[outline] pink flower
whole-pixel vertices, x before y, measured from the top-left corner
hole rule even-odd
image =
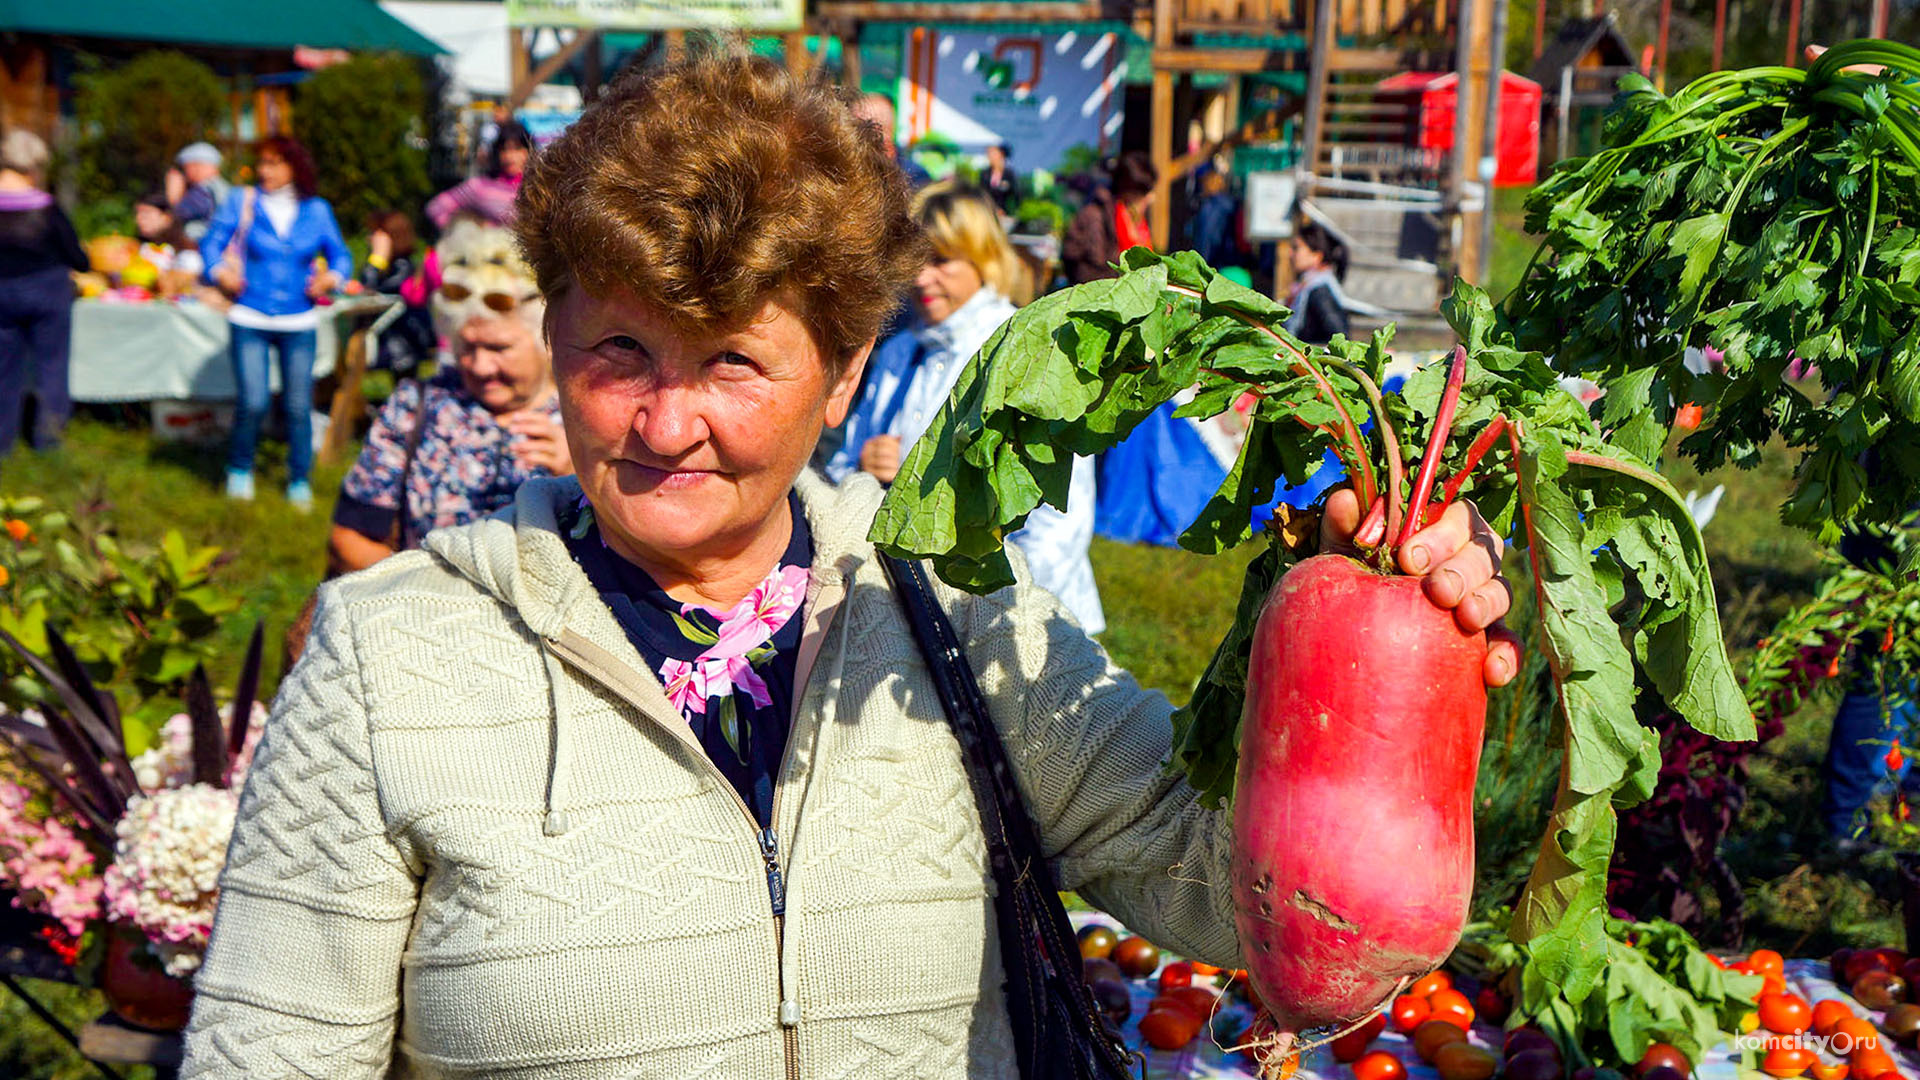
[[[779,566],[773,571],[745,597],[724,613],[690,604],[681,606],[683,615],[702,610],[720,620],[716,641],[692,661],[669,658],[662,664],[659,675],[673,705],[688,718],[705,714],[707,699],[725,697],[742,688],[760,709],[772,706],[771,690],[753,667],[748,655],[768,642],[792,618],[804,602],[811,571],[803,566]]]

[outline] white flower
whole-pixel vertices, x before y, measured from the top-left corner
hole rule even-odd
[[[185,786],[192,781],[192,722],[185,713],[173,716],[163,725],[153,746],[131,760],[137,784],[146,792]],[[236,789],[241,788],[256,745],[263,730],[268,711],[263,703],[255,701],[251,712],[248,734],[232,769],[231,786]],[[222,708],[220,714],[223,726],[231,723],[231,704]]]
[[[196,968],[210,932],[218,896],[218,881],[237,811],[237,796],[230,790],[195,784],[134,797],[116,828],[118,840],[114,865],[105,872],[105,887],[109,916],[139,926],[157,946],[171,974],[186,974]]]

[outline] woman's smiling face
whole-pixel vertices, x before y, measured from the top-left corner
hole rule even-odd
[[[695,581],[727,573],[732,561],[784,546],[788,525],[784,501],[825,427],[846,418],[870,342],[836,378],[829,375],[821,349],[804,322],[787,305],[769,299],[748,323],[723,331],[687,335],[632,297],[595,298],[578,287],[566,290],[548,309],[554,365],[569,448],[584,492],[594,508],[603,537],[617,553],[656,575]]]

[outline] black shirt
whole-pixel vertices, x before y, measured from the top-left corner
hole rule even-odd
[[[648,666],[659,676],[708,755],[756,815],[762,828],[772,827],[772,797],[787,744],[796,686],[798,646],[804,625],[805,578],[799,580],[801,604],[772,632],[768,651],[755,650],[746,657],[766,696],[758,701],[748,678],[734,679],[730,693],[699,699],[698,690],[684,685],[677,696],[670,674],[662,674],[669,664],[695,662],[710,646],[723,619],[714,613],[676,602],[642,570],[604,545],[588,507],[563,516],[562,527],[570,551]],[[775,574],[810,570],[813,555],[810,532],[799,499],[790,493],[788,499],[794,532]]]

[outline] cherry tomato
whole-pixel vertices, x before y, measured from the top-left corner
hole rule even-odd
[[[1387,1018],[1384,1013],[1377,1013],[1361,1027],[1334,1040],[1330,1047],[1335,1061],[1343,1064],[1354,1062],[1365,1054],[1367,1046],[1386,1028]]]
[[[1811,1050],[1798,1047],[1779,1047],[1768,1051],[1762,1062],[1761,1070],[1771,1076],[1785,1080],[1802,1075],[1817,1059]]]
[[[1718,968],[1724,970],[1728,969],[1728,963],[1716,955],[1709,953],[1706,958]]]
[[[1783,976],[1775,973],[1763,973],[1763,979],[1762,996],[1787,993],[1787,986]]]
[[[1405,1080],[1407,1074],[1404,1066],[1396,1056],[1384,1050],[1376,1050],[1365,1055],[1353,1063],[1352,1070],[1355,1080]]]
[[[1477,1013],[1483,1018],[1496,1023],[1504,1020],[1510,1007],[1508,1001],[1498,990],[1491,986],[1485,986],[1475,995],[1474,1004]]]
[[[1757,1030],[1761,1024],[1757,1011],[1750,1011],[1743,1015],[1739,1022],[1739,1031],[1744,1034],[1749,1034]]]
[[[1431,1018],[1438,1020],[1443,1020],[1463,1030],[1470,1028],[1475,1016],[1475,1010],[1464,994],[1457,990],[1445,989],[1432,994],[1428,999]]]
[[[1660,1067],[1671,1068],[1684,1076],[1691,1073],[1692,1065],[1684,1053],[1674,1046],[1664,1043],[1653,1043],[1645,1052],[1636,1067],[1637,1073],[1643,1076],[1651,1070]]]
[[[1844,1001],[1829,998],[1821,1001],[1813,1006],[1812,1017],[1812,1027],[1815,1033],[1824,1037],[1831,1037],[1840,1021],[1855,1017],[1851,1009]]]
[[[1781,954],[1776,951],[1767,949],[1760,949],[1751,953],[1747,962],[1757,972],[1763,974],[1784,974],[1784,959]]]
[[[1194,976],[1209,977],[1220,975],[1223,969],[1216,966],[1193,960],[1190,964]]]
[[[1816,1080],[1846,1080],[1850,1070],[1846,1063],[1840,1063],[1830,1064],[1817,1059],[1809,1068],[1809,1074]]]
[[[1900,1075],[1894,1058],[1884,1049],[1874,1048],[1855,1052],[1851,1060],[1851,1071],[1858,1076],[1868,1078],[1876,1078],[1884,1074],[1891,1073],[1896,1077]]]
[[[1096,924],[1089,924],[1081,929],[1078,934],[1079,947],[1083,958],[1108,958],[1118,940],[1117,934],[1109,927]]]
[[[1851,1055],[1868,1049],[1880,1049],[1879,1031],[1869,1022],[1856,1016],[1848,1016],[1835,1024],[1833,1052]]]
[[[1195,971],[1191,963],[1181,961],[1167,964],[1160,972],[1158,986],[1162,993],[1191,985]]]
[[[1445,971],[1434,971],[1414,982],[1407,993],[1415,997],[1428,997],[1442,990],[1452,989],[1451,977]]]
[[[1777,1033],[1797,1035],[1806,1032],[1812,1021],[1812,1008],[1804,999],[1790,993],[1778,993],[1762,997],[1758,1004],[1760,1023],[1769,1030]]]
[[[1158,1000],[1175,1003],[1186,1008],[1204,1022],[1211,1019],[1219,1007],[1219,996],[1206,988],[1189,986],[1166,991]]]
[[[1432,1011],[1431,1005],[1427,999],[1404,994],[1395,999],[1391,1008],[1391,1019],[1395,1030],[1403,1034],[1411,1034],[1424,1021],[1429,1018]]]
[[[1430,1064],[1434,1062],[1437,1051],[1445,1044],[1466,1040],[1466,1032],[1446,1021],[1438,1019],[1428,1019],[1414,1033],[1412,1038],[1417,1057]]]
[[[1154,1003],[1142,1018],[1139,1025],[1142,1037],[1152,1047],[1163,1050],[1177,1050],[1187,1045],[1200,1031],[1202,1024],[1186,1007]]]

